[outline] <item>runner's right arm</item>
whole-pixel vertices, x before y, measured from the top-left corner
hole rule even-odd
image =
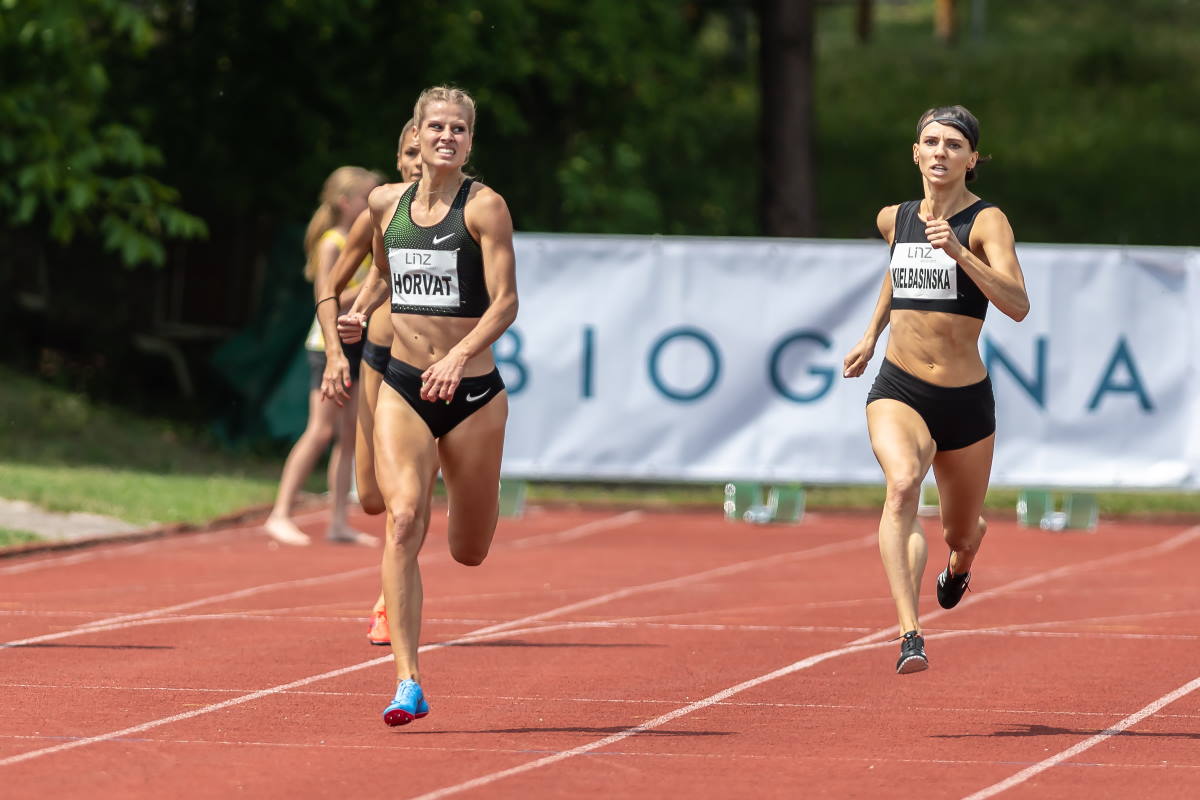
[[[315,281],[317,302],[316,315],[322,331],[326,353],[326,365],[322,386],[332,385],[342,388],[330,397],[341,405],[349,397],[344,388],[351,386],[349,363],[341,348],[341,340],[338,334],[337,319],[340,308],[354,300],[358,290],[345,290],[347,285],[371,248],[372,242],[371,228],[372,224],[369,211],[364,210],[352,225],[345,246],[330,270],[319,270]],[[336,301],[321,303],[320,298],[337,297]]]
[[[874,311],[867,329],[863,336],[847,355],[844,360],[843,377],[848,378],[858,377],[862,375],[874,353],[876,343],[890,321],[891,298],[892,290],[890,269],[885,274]],[[882,208],[877,217],[877,226],[883,238],[890,246],[894,235],[896,217],[898,206],[894,205]]]

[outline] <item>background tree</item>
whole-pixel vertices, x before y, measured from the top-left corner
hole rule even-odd
[[[916,192],[907,152],[916,115],[929,106],[962,101],[983,120],[982,150],[995,158],[981,173],[980,191],[1006,209],[1022,241],[1195,245],[1194,229],[1150,208],[1190,208],[1191,165],[1200,163],[1200,53],[1187,33],[1200,26],[1200,3],[1153,0],[1091,0],[1086,5],[1013,0],[987,5],[987,42],[972,48],[929,47],[935,1],[785,2],[781,0],[262,0],[241,3],[186,0],[0,0],[0,317],[10,334],[0,338],[0,360],[105,396],[160,407],[175,383],[166,365],[169,345],[193,373],[200,415],[229,406],[228,386],[209,367],[218,347],[241,352],[255,381],[275,378],[256,361],[255,346],[278,339],[280,352],[294,347],[311,315],[311,290],[301,277],[301,232],[325,176],[339,164],[357,163],[392,174],[397,136],[421,87],[450,81],[470,89],[481,103],[472,170],[508,198],[520,231],[654,234],[874,236],[874,210]],[[872,10],[871,47],[863,47],[856,32],[856,12]],[[984,0],[972,0],[973,20],[983,18]],[[249,344],[229,337],[254,325]]]
[[[175,237],[193,238],[205,234],[204,222],[178,208],[179,192],[153,176],[163,164],[162,152],[143,138],[137,124],[138,108],[113,105],[108,63],[119,55],[142,62],[153,49],[158,35],[142,5],[114,0],[4,0],[0,17],[0,118],[0,209],[12,228],[31,227],[31,242],[43,238],[69,245],[80,234],[93,235],[127,267],[145,263],[160,265],[165,261],[164,239]]]
[[[815,236],[817,232],[813,146],[813,56],[814,14],[811,0],[758,0],[760,40],[760,140],[764,163],[760,181],[761,191],[760,217],[766,234],[777,236]]]
[[[872,27],[874,6],[873,0],[856,0],[855,13],[855,29],[857,38],[860,43],[865,43],[870,40]]]
[[[945,43],[951,43],[955,40],[957,32],[957,0],[935,0],[934,26],[937,38]]]

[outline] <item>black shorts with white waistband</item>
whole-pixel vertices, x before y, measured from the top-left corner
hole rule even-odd
[[[994,434],[996,428],[995,403],[990,376],[977,383],[958,387],[946,387],[927,382],[909,373],[885,358],[867,397],[867,404],[880,399],[892,399],[903,403],[916,410],[926,424],[938,451],[961,449]]]
[[[427,425],[435,439],[442,437],[505,390],[505,385],[497,368],[487,374],[462,379],[451,401],[427,401],[420,398],[423,370],[394,358],[389,358],[383,377],[384,382],[402,396]]]
[[[390,345],[378,345],[366,339],[363,348],[362,362],[376,372],[382,375],[385,372],[390,355]]]

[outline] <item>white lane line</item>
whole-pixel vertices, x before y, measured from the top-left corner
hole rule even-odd
[[[546,543],[559,543],[571,541],[585,537],[601,531],[632,524],[639,521],[645,516],[643,512],[634,510],[622,513],[613,517],[597,520],[574,527],[566,531],[529,536],[512,542],[508,545],[509,549],[522,549],[528,547],[539,546]]]
[[[494,772],[460,783],[417,796],[409,800],[434,800],[485,786],[505,778],[544,767],[616,743],[625,739],[654,729],[693,712],[707,708],[740,693],[763,684],[811,667],[824,661],[844,655],[891,646],[892,642],[878,642],[846,646],[814,655],[769,673],[748,680],[718,692],[705,698],[600,739],[523,764]],[[957,635],[953,633],[944,636]]]
[[[521,623],[540,621],[643,593],[676,588],[692,583],[763,567],[803,560],[860,548],[876,541],[873,534],[855,540],[845,541],[744,561],[661,581],[632,586],[542,612],[522,619]],[[115,631],[143,625],[177,621],[185,618],[165,615],[216,600],[249,595],[285,586],[295,586],[326,582],[377,568],[371,567],[333,575],[256,587],[161,609],[88,623],[69,630],[0,644],[0,649],[20,647],[77,635]],[[469,635],[481,635],[508,629],[513,623],[501,622],[478,629]],[[639,517],[626,514],[608,520],[611,524],[602,528],[588,522],[590,533],[613,526],[621,518],[626,525]],[[574,534],[578,529],[571,529],[560,534],[566,536]],[[556,541],[543,536],[537,536],[543,542]]]
[[[491,700],[540,705],[555,703],[643,705],[675,706],[688,701],[678,698],[627,698],[538,695],[498,695],[438,694],[442,700]],[[164,686],[90,685],[20,682],[0,682],[0,688],[81,691],[141,692],[195,694],[240,694],[256,691],[237,687],[218,688],[208,687]],[[1083,718],[1104,717],[1108,718],[1128,713],[1122,710],[1088,711],[1051,708],[1014,708],[942,706],[906,706],[904,710],[915,713],[951,714],[1079,717]],[[713,705],[742,708],[767,708],[842,711],[878,711],[878,706],[857,704],[802,703],[726,700]],[[479,637],[467,635],[455,641],[459,643],[494,640],[507,636],[607,627],[604,623],[572,622],[498,633]],[[295,690],[278,692],[282,695],[322,697],[378,697],[378,692],[346,691]],[[1157,719],[1200,719],[1198,713],[1158,713]],[[65,736],[21,736],[0,734],[0,738],[61,739]],[[430,649],[453,645],[453,643],[437,643],[426,646]],[[958,631],[962,635],[974,635],[980,631]]]
[[[773,566],[858,549],[875,542],[876,538],[873,534],[865,537],[818,546],[804,550],[788,552],[730,564],[700,572],[646,584],[628,587],[527,617],[526,622],[544,620],[636,595],[660,590],[677,588],[692,583],[731,575],[768,566]],[[502,626],[481,629],[478,633],[487,633]]]
[[[894,629],[888,628],[858,639],[845,646],[806,658],[767,674],[751,679],[669,713],[584,745],[511,768],[483,775],[474,779],[415,797],[409,800],[433,800],[490,784],[498,780],[553,764],[589,752],[662,725],[694,711],[709,707],[743,691],[811,667],[831,658],[894,645],[887,637]],[[1160,543],[1120,554],[1066,566],[1033,575],[976,595],[975,600],[993,596],[1037,582],[1059,577],[1081,570],[1132,559],[1169,552],[1200,537],[1200,526],[1196,526]],[[938,635],[939,640],[972,633],[966,630],[945,632]],[[926,617],[941,616],[935,612]]]
[[[259,747],[312,750],[379,750],[394,754],[397,748],[395,744],[375,745],[318,743],[272,742],[248,741],[169,739],[158,738],[141,740],[154,744],[247,747]],[[538,752],[554,752],[546,748],[507,748],[447,747],[414,745],[405,742],[404,751],[464,753],[487,753],[527,755]],[[612,752],[611,755],[630,756],[643,756],[651,758],[723,759],[731,756],[726,753],[701,754],[697,753],[658,753]],[[21,740],[43,740],[56,738],[47,736],[17,735],[0,735],[0,739]],[[737,755],[741,759],[763,760],[770,757],[759,755]]]
[[[235,621],[286,623],[332,624],[343,626],[350,624],[357,626],[363,622],[361,616],[303,616],[262,613],[235,613],[226,613],[171,615],[137,620],[90,628],[86,632],[90,634],[158,624],[173,624],[190,622]],[[679,624],[643,622],[639,620],[586,620],[579,623],[615,628],[651,630],[769,632],[811,633],[815,632],[838,633],[856,633],[870,629],[861,626],[763,625],[731,624]],[[489,619],[430,618],[424,621],[424,626],[476,626],[504,624],[501,620]],[[1105,637],[1198,639],[1200,635],[1192,636],[1179,635],[1084,633],[1061,632],[1043,634],[1047,636],[1088,636]]]
[[[601,598],[611,599],[667,587],[685,585],[689,580],[744,571],[754,565],[766,565],[860,547],[875,540],[874,535],[862,539],[822,546],[734,564],[668,580],[630,587],[595,598],[523,617],[519,619],[482,628],[453,640],[421,646],[419,653],[485,639],[577,627],[593,623],[566,623],[525,628],[520,627],[584,607],[597,604]],[[254,692],[201,708],[122,729],[0,759],[0,767],[6,766],[92,744],[111,740],[214,712],[320,681],[337,677],[388,662],[393,656],[388,655]]]
[[[657,727],[690,713],[719,703],[746,690],[839,656],[891,646],[891,641],[846,646],[814,655],[775,671],[749,680],[678,709],[596,741],[531,762],[420,796],[413,800],[431,800],[479,787],[510,776],[535,769],[603,747]],[[100,735],[71,741],[0,760],[1,767],[92,744],[122,738],[171,723],[185,720],[276,694],[290,693],[292,689],[385,663],[392,658],[388,655],[364,662],[244,695],[187,712]],[[539,621],[547,611],[468,634],[453,640],[421,646],[418,652],[425,653],[437,649],[519,635],[588,628],[613,627],[609,622],[568,622],[522,628],[517,626]],[[1156,706],[1154,711],[1200,686],[1200,677],[1183,690],[1177,690]],[[943,632],[939,638],[973,635],[973,630]],[[1152,712],[1148,707],[1127,719],[1130,725]],[[1118,726],[1109,730],[1117,733]]]
[[[876,764],[881,763],[930,765],[1011,766],[1011,761],[955,759],[911,759],[876,756],[810,756],[799,754],[762,755],[734,753],[680,753],[613,750],[604,754],[610,756],[657,758],[761,760],[794,760],[798,758],[824,762],[835,761]],[[325,742],[270,742],[229,740],[163,739],[144,739],[154,744],[281,748],[290,749],[383,751],[395,753],[395,744],[337,744]],[[528,755],[535,752],[555,752],[544,748],[512,748],[444,747],[425,745],[413,745],[406,742],[404,749],[408,751],[461,753],[486,753]],[[1089,762],[1088,766],[1144,770],[1158,770],[1175,769],[1200,770],[1200,764],[1162,763],[1119,763]],[[43,740],[57,738],[46,736],[0,734],[0,739],[15,740]],[[494,696],[488,697],[498,699],[507,699]]]
[[[843,655],[892,646],[892,641],[857,643],[814,655],[772,672],[743,682],[701,700],[599,740],[531,762],[484,776],[421,796],[414,800],[431,800],[488,784],[506,777],[535,769],[586,753],[654,728],[762,684]],[[622,590],[480,630],[456,640],[421,647],[420,652],[470,641],[493,634],[514,635],[521,632],[512,628],[636,593],[661,588],[672,588],[702,577],[713,577],[743,571],[753,565],[765,565],[816,553],[825,554],[876,541],[871,535],[861,539],[821,546],[809,550],[741,562],[724,567]],[[136,733],[170,723],[184,720],[387,662],[391,655],[365,662],[256,692],[199,709],[112,732],[26,753],[0,760],[0,767],[63,751]],[[1200,525],[1163,543],[1121,555],[1127,559],[1147,551],[1166,552],[1190,540],[1183,537],[1200,535]],[[988,597],[1041,576],[1036,575],[987,592]],[[971,631],[952,631],[939,635],[941,639],[967,634]],[[1079,565],[1099,565],[1113,559],[1103,558]],[[1045,574],[1059,574],[1060,568]]]
[[[332,574],[267,584],[201,598],[187,602],[143,612],[121,615],[94,621],[64,631],[0,643],[1,650],[124,627],[123,623],[157,617],[213,603],[242,598],[268,592],[317,585],[377,573],[379,568],[375,565]],[[498,543],[497,549],[510,549],[525,546],[522,542],[533,539],[538,544],[548,544],[573,540],[609,529],[630,524],[641,518],[638,512],[627,512],[615,516],[582,524],[562,531],[525,537],[510,543]],[[423,558],[424,565],[447,559],[446,553],[434,553]]]
[[[392,661],[390,654],[288,683],[256,691],[186,712],[99,735],[77,739],[54,746],[19,754],[0,760],[0,767],[8,766],[44,756],[93,744],[122,738],[173,723],[186,720],[236,706],[262,698],[288,692],[293,689],[313,683],[338,677]],[[426,645],[419,648],[417,652],[422,653],[437,649],[507,636],[525,631],[517,630],[494,631],[489,634],[472,633],[454,640]],[[529,620],[521,619],[508,623],[514,626],[522,624]]]
[[[1103,731],[1080,742],[1073,746],[1016,773],[1008,778],[967,796],[963,800],[985,800],[1023,783],[1033,777],[1099,744],[1129,728],[1156,713],[1160,709],[1200,688],[1200,676],[1188,683],[1152,702],[1137,712],[1122,719]]]
[[[128,627],[130,623],[157,618],[177,612],[213,603],[241,598],[272,591],[310,586],[361,576],[379,571],[377,565],[326,575],[267,584],[201,598],[183,603],[142,612],[117,616],[91,622],[63,631],[0,643],[0,649],[13,648],[86,634]]]
[[[286,692],[313,683],[338,677],[389,662],[393,656],[388,655],[243,695],[193,710],[102,734],[82,738],[0,759],[0,768],[97,743],[119,739],[176,722],[183,721]],[[507,623],[512,627],[506,630],[478,631],[454,640],[422,646],[417,652],[423,653],[437,649],[522,634],[580,627],[581,623],[568,623],[524,629],[515,627],[535,620],[538,614]],[[675,718],[712,702],[699,701],[682,713],[678,710],[659,718],[654,725],[643,724],[606,738],[602,743],[610,743],[663,724]],[[885,642],[858,646],[816,656],[805,660],[814,663],[844,652],[881,648],[891,643]],[[756,679],[734,688],[738,691],[787,673],[781,670],[764,679]],[[570,754],[579,754],[604,745],[594,743]],[[549,763],[571,756],[558,753]],[[719,699],[738,692],[726,689]],[[541,766],[541,762],[532,762],[537,766]],[[536,766],[524,765],[531,769]]]
[[[1019,579],[995,588],[967,595],[957,607],[961,608],[1001,594],[1006,594],[1029,586],[1047,582],[1096,568],[1164,554],[1190,543],[1200,537],[1200,526],[1194,526],[1164,541],[1130,551],[1067,565]],[[850,644],[864,643],[892,637],[896,632],[896,628],[888,627],[856,640]],[[925,621],[947,615],[948,610],[940,608],[921,617]]]
[[[477,700],[500,701],[544,706],[553,703],[618,705],[675,706],[688,701],[684,698],[630,698],[529,695],[496,695],[446,694],[438,693],[438,700]],[[72,684],[0,682],[0,688],[76,691],[147,692],[160,693],[236,695],[256,691],[245,688],[227,688],[160,686],[85,685]],[[1127,713],[1123,711],[1087,711],[1038,708],[1011,708],[943,706],[904,706],[905,710],[913,713],[1068,717],[1077,718],[1112,717]],[[735,708],[776,708],[781,709],[878,712],[878,705],[747,701],[727,700],[714,705]],[[285,696],[322,697],[378,697],[378,692],[297,690],[278,693]],[[1199,713],[1158,713],[1156,719],[1200,719]],[[0,734],[0,738],[16,738],[61,740],[69,737],[58,735],[25,736]],[[493,636],[479,639],[485,641],[499,637]],[[1004,763],[1012,764],[1011,758]]]
[[[1111,615],[1041,621],[1028,623],[1028,628],[1070,625],[1101,625],[1115,623],[1124,623],[1185,616],[1195,616],[1200,615],[1200,608],[1189,608],[1164,611],[1131,613],[1129,614]]]
[[[992,628],[981,628],[974,631],[982,635],[990,635],[997,634],[1009,636],[1032,638],[1066,638],[1112,640],[1117,639],[1140,640],[1173,641],[1194,641],[1200,639],[1200,635],[1188,634],[1146,634],[1098,631],[1015,631]]]
[[[164,544],[178,542],[172,537],[165,537],[152,540],[123,544],[100,545],[83,552],[53,554],[42,557],[36,560],[23,560],[18,563],[0,566],[0,575],[7,575],[23,573],[46,567],[59,568],[89,561],[113,558],[123,558],[160,547]],[[194,543],[206,544],[209,540],[217,536],[218,532],[194,534],[189,537],[189,544]]]

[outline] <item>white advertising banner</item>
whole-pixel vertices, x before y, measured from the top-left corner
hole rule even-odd
[[[866,329],[889,259],[883,242],[524,234],[516,242],[521,307],[518,320],[494,348],[511,396],[504,469],[515,478],[717,481],[737,478],[810,483],[876,483],[882,480],[867,439],[863,404],[886,347],[882,340],[864,377],[842,379],[841,360]],[[991,307],[980,344],[996,390],[998,426],[993,485],[1200,487],[1200,403],[1193,385],[1200,327],[1200,255],[1184,248],[1019,246],[1033,310],[1019,325]]]

